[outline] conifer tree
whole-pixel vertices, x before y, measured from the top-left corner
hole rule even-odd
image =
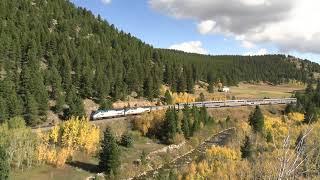
[[[84,61],[83,68],[81,74],[81,82],[80,80],[81,93],[83,97],[88,97],[88,98],[92,97],[93,93],[92,86],[94,85],[91,83],[95,82],[93,81],[94,77],[93,72],[90,66],[88,61],[90,61],[89,58],[90,57],[86,57]]]
[[[186,90],[186,85],[187,87],[186,82],[186,80],[184,75],[180,75],[179,79],[178,77],[177,86],[177,92],[181,93],[179,92],[185,92]]]
[[[262,133],[264,126],[264,117],[259,106],[256,106],[255,110],[254,110],[253,114],[250,115],[249,119],[249,123],[253,129],[255,131],[253,132],[258,132]]]
[[[9,164],[8,157],[5,150],[1,145],[0,147],[0,178],[1,180],[5,180],[9,179],[10,166]]]
[[[73,104],[72,102],[69,106],[68,117],[70,118],[72,116],[83,117],[85,115],[84,111],[84,107],[82,99],[78,96],[77,95],[73,97]]]
[[[6,99],[9,117],[14,117],[20,115],[22,115],[23,111],[23,103],[21,98],[19,98],[15,91],[13,91],[9,94],[8,95]]]
[[[271,132],[269,131],[268,130],[266,137],[266,141],[269,143],[273,142],[273,137]]]
[[[182,128],[182,129],[184,136],[186,139],[190,137],[190,112],[188,104],[187,106],[186,104],[183,110]]]
[[[307,106],[306,111],[304,115],[304,120],[303,122],[307,124],[310,123],[316,122],[318,119],[318,118],[315,105],[312,103],[311,103]]]
[[[209,124],[209,116],[207,110],[208,109],[204,106],[203,105],[200,109],[200,119],[204,124],[205,126],[208,122]]]
[[[60,94],[62,91],[62,84],[61,86],[62,80],[57,69],[55,68],[57,67],[52,67],[50,71],[51,72],[50,75],[50,83],[52,87],[51,98],[55,99],[56,101],[60,95]]]
[[[150,100],[152,100],[153,96],[152,88],[153,84],[152,86],[152,80],[150,76],[148,76],[144,82],[143,89],[144,87],[144,96],[148,98]]]
[[[248,135],[247,137],[246,135],[244,143],[241,147],[240,149],[241,153],[241,157],[244,159],[247,158],[247,159],[251,157],[252,155],[252,144],[250,139]]]
[[[63,111],[63,107],[65,103],[65,97],[60,93],[59,93],[56,98],[56,104],[54,108],[54,111],[57,113],[59,113]]]
[[[104,138],[101,142],[101,150],[99,156],[99,166],[100,170],[104,172],[105,174],[110,175],[111,173],[116,174],[118,173],[118,170],[120,166],[120,150],[118,146],[115,138],[112,133],[110,128],[106,128],[106,129],[104,132]]]
[[[103,72],[102,65],[98,63],[97,64],[95,75],[94,85],[93,87],[97,97],[100,99],[102,99],[106,98],[109,94],[110,89],[110,84],[109,80]]]
[[[25,118],[27,122],[27,124],[31,125],[35,125],[39,123],[40,121],[38,114],[38,105],[34,98],[32,94],[28,93],[26,96],[26,105],[25,114]]]
[[[67,97],[67,103],[69,106],[69,108],[65,110],[65,118],[67,119],[73,117],[71,116],[76,116],[81,117],[85,115],[84,111],[84,107],[82,99],[77,95],[76,90],[74,86],[72,86],[70,91],[68,92]]]
[[[200,129],[200,124],[201,122],[199,118],[199,112],[197,108],[198,107],[193,106],[191,111],[192,111],[193,120],[192,129],[192,133],[190,134],[194,135],[192,134]]]
[[[214,91],[214,87],[213,83],[209,83],[208,90],[209,93],[213,93]]]
[[[290,104],[287,105],[285,109],[285,114],[288,114],[294,111],[294,105],[290,103]]]
[[[133,146],[133,139],[131,135],[126,132],[127,133],[124,133],[121,137],[120,145],[124,146],[125,147],[129,148]]]
[[[309,81],[307,85],[306,92],[307,94],[311,94],[315,91],[314,90],[311,80],[310,83]]]
[[[0,124],[9,118],[9,116],[6,103],[5,99],[0,96]]]
[[[162,128],[163,134],[162,140],[166,143],[170,143],[170,142],[175,136],[177,132],[177,126],[176,122],[175,113],[176,113],[174,109],[170,108],[168,109],[167,110],[165,116],[165,120]]]
[[[165,95],[165,101],[167,105],[171,105],[172,103],[172,97],[169,91],[170,90],[166,90]]]
[[[109,99],[101,99],[99,105],[100,103],[99,110],[105,110],[112,109],[113,108],[112,101]]]
[[[60,71],[62,79],[62,83],[65,90],[67,91],[71,88],[72,82],[71,72],[72,70],[70,62],[69,57],[66,51],[63,51],[63,54],[60,60],[60,65],[61,63],[60,70]]]

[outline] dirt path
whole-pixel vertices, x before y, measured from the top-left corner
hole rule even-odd
[[[235,129],[236,128],[230,128],[216,134],[202,143],[195,149],[173,160],[169,163],[159,168],[148,171],[136,177],[132,178],[132,179],[136,180],[155,179],[155,178],[160,171],[163,172],[169,171],[172,169],[176,168],[180,168],[187,165],[193,161],[194,159],[200,155],[205,153],[207,149],[215,145],[221,146],[225,145],[228,139],[234,133]]]

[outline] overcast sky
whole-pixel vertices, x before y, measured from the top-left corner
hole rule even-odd
[[[279,53],[290,54],[315,61],[320,63],[320,1],[314,0],[72,0],[76,5],[84,7],[90,10],[95,14],[99,14],[109,22],[119,28],[136,36],[146,42],[151,44],[155,47],[176,49],[195,53],[219,55],[222,54],[237,54],[241,55],[260,54],[275,54]]]

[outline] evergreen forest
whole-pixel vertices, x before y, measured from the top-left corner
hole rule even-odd
[[[124,99],[134,91],[139,97],[145,97],[152,100],[159,97],[161,84],[165,84],[171,87],[172,92],[186,92],[193,93],[193,88],[196,82],[202,81],[212,84],[219,82],[228,85],[235,85],[243,81],[251,82],[260,81],[266,81],[277,84],[295,80],[306,82],[313,78],[312,72],[320,72],[320,65],[305,60],[291,61],[292,57],[283,55],[247,56],[216,56],[192,54],[178,51],[154,48],[128,33],[122,31],[99,16],[95,15],[85,8],[77,7],[70,2],[65,0],[0,0],[0,122],[18,116],[22,116],[28,125],[36,125],[46,120],[48,108],[54,104],[54,110],[57,114],[62,113],[67,117],[83,115],[83,99],[89,98],[101,102],[112,100]]]

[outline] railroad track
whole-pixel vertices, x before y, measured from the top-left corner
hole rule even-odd
[[[187,103],[181,103],[177,105],[168,105],[162,106],[146,107],[151,109],[150,110],[150,111],[154,111],[167,109],[170,107],[174,107],[177,109],[183,109],[184,105],[186,104],[189,106],[193,106],[211,108],[220,108],[231,107],[252,106],[261,105],[259,106],[270,105],[274,105],[285,104],[296,103],[298,99],[292,98],[285,98],[283,99],[258,99],[242,100],[238,100],[216,101],[199,102]],[[93,124],[97,124],[116,120],[125,118],[126,116],[121,115],[121,116],[116,117],[112,117],[104,119],[98,119],[90,121]],[[31,128],[35,131],[38,130],[42,131],[46,131],[50,130],[55,126],[51,125],[46,125],[48,126],[40,126]],[[136,115],[129,115],[132,116],[139,116],[139,114],[134,114]]]
[[[148,171],[131,179],[136,180],[142,180],[155,179],[159,172],[168,172],[173,169],[178,168],[178,169],[191,163],[194,159],[200,155],[204,154],[208,148],[212,147],[214,145],[222,146],[225,145],[228,140],[232,135],[235,131],[235,128],[230,128],[216,134],[205,141],[196,148],[189,152],[173,160],[169,163],[164,165],[159,168]]]

